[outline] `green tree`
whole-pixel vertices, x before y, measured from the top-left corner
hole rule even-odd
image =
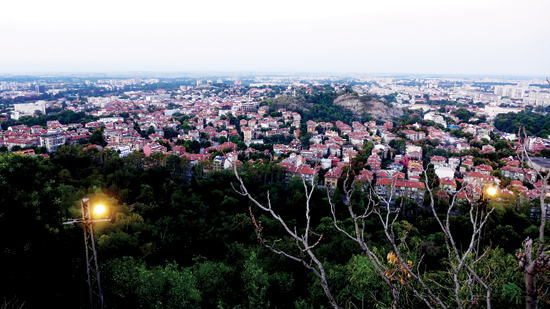
[[[104,146],[107,144],[103,138],[103,133],[101,129],[96,129],[92,134],[92,135],[90,138],[90,143],[96,145]]]
[[[223,143],[227,142],[227,138],[223,136],[222,136],[220,137],[219,137],[217,141],[219,144],[223,144]]]
[[[107,279],[105,281],[108,288],[104,289],[107,296],[112,295],[110,298],[113,302],[114,307],[127,308],[183,308],[198,307],[201,300],[201,296],[200,292],[197,288],[197,280],[190,268],[181,268],[177,263],[167,263],[166,266],[149,267],[143,262],[130,257],[122,259],[112,260],[107,263],[105,272],[111,276],[103,276]]]
[[[463,108],[459,108],[458,110],[454,112],[454,115],[458,118],[464,121],[468,121],[473,115],[467,110]]]
[[[172,128],[165,128],[163,129],[164,133],[164,138],[169,140],[175,137],[178,137],[179,133]]]

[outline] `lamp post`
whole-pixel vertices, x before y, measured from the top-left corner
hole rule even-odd
[[[497,193],[497,189],[494,185],[489,185],[484,188],[484,189],[481,194],[479,208],[481,213],[480,218],[480,224],[483,220],[483,213],[486,209],[487,205],[489,201],[489,198],[494,197]],[[477,244],[476,255],[476,259],[479,255],[479,249],[482,237],[483,229],[482,228],[479,233]]]
[[[95,248],[94,228],[93,225],[94,222],[103,222],[110,221],[110,218],[106,218],[98,219],[93,217],[93,214],[100,216],[106,211],[106,207],[102,205],[96,205],[92,211],[88,197],[81,200],[82,219],[75,219],[63,222],[63,224],[70,224],[83,223],[84,237],[86,256],[87,270],[89,291],[90,303],[91,308],[104,308],[103,296],[100,284],[100,276],[97,259],[97,252]]]
[[[487,194],[492,197],[492,196],[496,195],[497,191],[497,188],[493,186],[489,186],[486,191],[487,191]]]

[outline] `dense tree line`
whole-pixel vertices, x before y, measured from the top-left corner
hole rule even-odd
[[[98,118],[91,115],[86,115],[85,112],[74,112],[69,110],[65,110],[54,114],[42,115],[37,117],[29,116],[22,116],[17,120],[9,119],[11,120],[2,121],[1,124],[2,129],[5,130],[10,126],[22,124],[31,127],[29,126],[39,125],[45,127],[48,121],[58,120],[61,124],[78,123],[84,124],[85,123],[97,120]]]
[[[510,113],[497,115],[494,121],[494,124],[496,128],[504,132],[511,133],[518,133],[519,128],[525,127],[527,135],[532,136],[544,137],[546,138],[550,132],[550,115],[546,115],[532,112],[531,110],[524,110],[518,113]]]
[[[15,299],[33,307],[46,303],[56,304],[56,307],[83,308],[87,306],[87,289],[81,226],[61,224],[63,220],[79,217],[80,201],[83,197],[109,204],[113,221],[96,225],[96,236],[105,301],[109,308],[267,308],[328,308],[329,304],[317,280],[299,264],[269,252],[258,244],[249,212],[249,201],[234,192],[231,184],[236,179],[231,172],[205,174],[205,164],[199,165],[190,173],[190,163],[176,156],[154,155],[148,158],[137,151],[122,159],[113,151],[83,150],[82,146],[63,146],[50,158],[22,156],[9,153],[0,154],[0,180],[3,193],[0,197],[1,269],[3,280],[10,283],[0,293],[0,299]],[[324,236],[315,252],[325,264],[337,300],[346,306],[369,307],[391,303],[391,294],[359,248],[334,227],[324,190],[315,189],[311,201],[312,229]],[[502,294],[505,284],[522,284],[513,254],[524,238],[537,233],[536,223],[528,218],[528,206],[518,199],[495,204],[496,209],[483,236],[483,248],[492,245],[491,253],[480,264],[494,289],[494,307],[518,307],[516,300]],[[304,186],[298,178],[286,183],[283,171],[265,157],[263,164],[243,165],[243,177],[250,191],[263,203],[268,198],[283,218],[300,229],[303,224]],[[420,206],[410,202],[410,208],[397,223],[410,231],[407,248],[412,256],[423,256],[424,274],[436,281],[441,279],[446,263],[445,242],[432,217]],[[291,241],[273,217],[258,216],[270,241],[295,254]],[[365,232],[383,260],[390,249],[385,242],[379,221],[374,217],[367,221]],[[459,233],[456,239],[466,246],[470,226],[467,205],[462,205],[451,224]],[[411,295],[402,300],[402,307],[423,307],[421,303]],[[344,200],[335,198],[339,216],[345,218]],[[365,197],[359,190],[353,197],[359,204]]]
[[[285,101],[280,102],[273,99],[269,99],[261,103],[270,106],[269,113],[276,112],[278,108],[283,107],[297,112],[301,114],[303,123],[312,120],[318,122],[334,122],[340,120],[347,124],[360,119],[349,110],[333,104],[334,100],[338,97],[339,93],[328,90],[323,92],[306,93],[305,91],[295,98],[287,97],[284,100],[290,100],[291,104]]]

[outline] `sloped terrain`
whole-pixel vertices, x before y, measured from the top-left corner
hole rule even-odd
[[[313,105],[313,103],[307,102],[301,97],[287,96],[282,96],[273,100],[273,107],[276,108],[285,108],[288,110],[303,110],[307,111],[310,110]]]
[[[360,114],[367,113],[373,117],[385,121],[390,121],[398,118],[403,115],[403,111],[400,109],[395,107],[391,107],[377,100],[373,99],[364,99],[360,97],[349,94],[344,95],[340,95],[334,100],[334,104],[348,109],[352,111],[356,114]]]

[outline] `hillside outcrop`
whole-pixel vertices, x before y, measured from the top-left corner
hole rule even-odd
[[[355,95],[348,94],[338,96],[334,101],[334,104],[345,108],[350,110],[356,114],[361,114],[365,113],[370,114],[373,118],[378,119],[385,121],[391,121],[397,119],[403,115],[403,111],[399,108],[391,106],[375,99],[364,97],[359,97]]]

